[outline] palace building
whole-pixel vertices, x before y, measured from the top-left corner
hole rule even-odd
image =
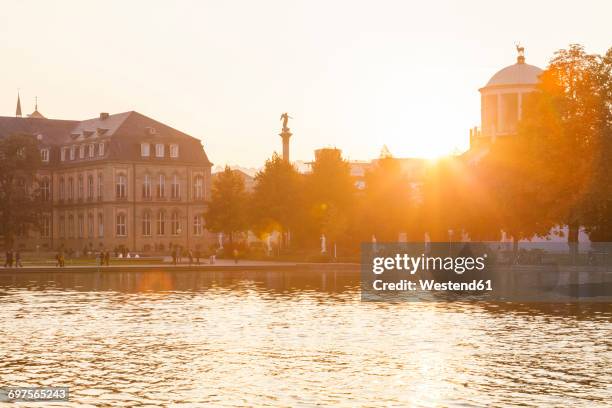
[[[22,117],[19,103],[16,117],[0,117],[0,138],[15,134],[29,134],[39,141],[42,164],[38,179],[41,199],[48,204],[39,229],[22,230],[15,239],[15,249],[70,250],[80,251],[119,248],[139,253],[167,251],[171,246],[196,249],[208,246],[209,236],[205,229],[203,216],[211,190],[211,165],[200,140],[134,111],[115,114],[102,113],[96,118],[81,121],[47,119],[37,110],[27,117]]]

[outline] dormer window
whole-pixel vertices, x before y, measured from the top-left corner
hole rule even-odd
[[[72,139],[75,140],[80,136],[80,133],[72,133],[71,136]]]
[[[94,133],[94,131],[86,130],[84,132],[83,130],[83,135],[86,139],[87,138],[91,137]]]
[[[82,159],[85,157],[85,145],[80,145],[79,148],[79,158]]]
[[[170,147],[170,157],[173,158],[178,158],[179,154],[179,148],[178,144],[171,144]]]
[[[44,148],[40,150],[41,154],[41,161],[45,162],[49,162],[49,150],[48,148]]]
[[[156,157],[164,158],[164,144],[156,144]]]
[[[150,144],[148,143],[141,143],[141,156],[144,157],[149,157],[150,155]]]
[[[103,128],[97,128],[97,135],[100,136],[104,135],[109,129]]]
[[[98,148],[98,155],[100,156],[104,156],[104,152],[105,144],[103,143],[99,143]]]

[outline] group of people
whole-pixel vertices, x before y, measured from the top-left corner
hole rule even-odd
[[[110,251],[106,250],[108,251],[101,250],[101,251],[97,253],[96,257],[97,263],[101,266],[105,266],[103,265],[109,266],[110,264]]]
[[[202,256],[200,250],[193,251],[190,249],[184,252],[188,259],[188,264],[193,266],[195,260],[195,265],[200,265],[200,260]],[[180,261],[181,257],[181,252],[179,248],[174,248],[171,253],[172,261],[173,265],[177,265]]]
[[[13,266],[18,267],[23,267],[21,260],[21,255],[20,251],[18,251],[8,250],[5,255],[5,262],[4,267],[7,268],[12,268]]]

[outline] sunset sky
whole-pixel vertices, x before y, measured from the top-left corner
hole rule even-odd
[[[314,148],[337,145],[349,159],[374,159],[385,143],[396,157],[433,156],[467,148],[469,127],[479,124],[480,104],[478,91],[496,71],[516,61],[515,42],[525,45],[527,62],[544,68],[554,51],[571,43],[583,43],[589,52],[602,53],[612,45],[612,1],[361,1],[255,1],[73,1],[16,1],[3,3],[0,36],[2,59],[0,115],[14,116],[17,91],[19,87],[24,111],[32,112],[35,96],[39,97],[39,110],[50,119],[87,119],[103,111],[116,113],[133,109],[202,139],[213,163],[259,167],[274,150],[280,151],[280,114],[286,110],[294,118],[289,124],[293,132],[292,159],[312,160]]]

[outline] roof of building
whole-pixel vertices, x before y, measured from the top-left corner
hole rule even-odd
[[[42,119],[29,117],[25,118],[21,117],[0,117],[0,137],[19,133],[35,135],[43,135],[42,143],[51,145],[60,144],[65,140],[66,136],[70,134],[71,129],[75,127],[79,121],[67,120]]]
[[[211,164],[201,145],[200,140],[146,116],[134,111],[130,111],[113,115],[103,114],[96,118],[81,121],[48,119],[33,117],[0,117],[0,138],[15,133],[24,133],[39,136],[42,143],[46,145],[71,145],[86,142],[94,142],[100,140],[110,140],[110,149],[107,158],[128,160],[140,156],[140,142],[149,141],[153,144],[160,140],[169,143],[175,142],[180,144],[180,161],[207,164]]]
[[[540,74],[543,72],[539,67],[521,62],[520,61],[512,65],[506,67],[494,74],[488,82],[486,86],[487,87],[510,85],[534,85],[538,83]]]

